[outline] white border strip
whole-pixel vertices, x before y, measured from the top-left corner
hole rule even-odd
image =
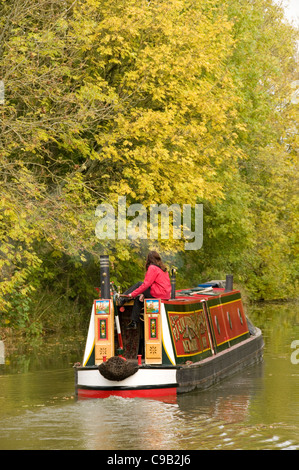
[[[83,360],[83,366],[85,366],[92,352],[94,345],[95,334],[94,315],[94,302],[92,306],[92,307],[90,320],[88,332]]]
[[[164,303],[161,302],[160,315],[161,313],[162,321],[162,339],[165,350],[168,357],[172,365],[176,365],[175,357],[169,329],[166,312],[165,308]]]

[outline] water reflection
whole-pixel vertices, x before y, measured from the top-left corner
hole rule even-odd
[[[84,346],[83,342],[74,344],[69,341],[46,347],[48,354],[43,354],[40,348],[25,352],[21,360],[16,352],[10,359],[10,365],[0,368],[0,449],[46,449],[147,450],[242,449],[299,449],[299,395],[298,386],[299,366],[291,363],[291,342],[299,337],[298,305],[275,305],[251,308],[250,316],[263,330],[265,338],[265,353],[264,362],[256,365],[205,392],[193,392],[178,396],[176,403],[169,403],[156,400],[128,399],[113,397],[103,400],[92,400],[76,401],[74,397],[74,377],[71,365],[79,359]]]
[[[250,405],[258,391],[262,382],[264,368],[262,363],[261,363],[221,383],[218,386],[204,392],[194,392],[178,396],[178,403],[181,410],[187,415],[200,414],[223,423],[237,423],[246,420],[250,413]]]

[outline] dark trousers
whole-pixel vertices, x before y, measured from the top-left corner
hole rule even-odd
[[[144,304],[144,302],[139,301],[139,296],[137,296],[134,300],[134,302],[131,315],[131,320],[137,322],[139,321],[139,318],[141,310]],[[142,285],[142,282],[138,282],[125,291],[124,294],[129,294]],[[144,298],[152,298],[149,287],[148,289],[147,289],[143,292]]]

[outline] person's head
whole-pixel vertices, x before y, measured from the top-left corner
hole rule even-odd
[[[150,265],[153,264],[160,267],[164,272],[168,270],[167,269],[165,265],[162,262],[160,255],[155,251],[150,251],[147,256],[146,265],[146,271]]]

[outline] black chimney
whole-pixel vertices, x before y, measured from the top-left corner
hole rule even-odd
[[[171,299],[175,299],[176,280],[176,270],[173,268],[171,271]]]
[[[106,299],[110,299],[110,281],[109,260],[109,255],[101,255],[100,258],[100,272],[101,292],[101,298]]]
[[[226,279],[225,292],[227,292],[233,290],[233,275],[226,275]]]

